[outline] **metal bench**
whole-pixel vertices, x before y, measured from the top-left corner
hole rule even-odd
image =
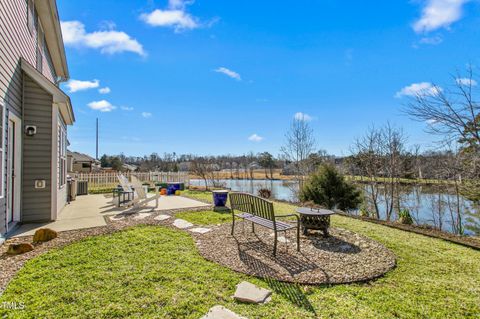
[[[274,231],[274,242],[273,255],[276,256],[278,232],[297,228],[297,250],[300,251],[300,225],[298,216],[295,214],[275,216],[274,211],[273,203],[265,199],[246,193],[241,193],[235,192],[229,194],[229,198],[232,215],[232,227],[231,234],[234,235],[235,219],[239,218],[252,223],[252,232],[255,232],[255,224],[265,227]],[[287,217],[296,217],[296,226],[282,221],[276,221],[276,218],[284,218]],[[240,213],[236,213],[237,210]]]

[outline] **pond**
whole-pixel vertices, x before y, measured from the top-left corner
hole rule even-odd
[[[425,186],[402,186],[400,197],[400,207],[409,209],[416,225],[428,225],[452,233],[454,229],[453,225],[458,222],[459,218],[463,227],[465,235],[480,235],[480,212],[478,207],[474,207],[473,203],[461,197],[458,203],[461,213],[458,217],[454,212],[457,204],[456,197],[444,189]],[[246,192],[257,195],[259,189],[263,188],[267,188],[271,190],[274,199],[292,202],[297,202],[297,195],[298,185],[295,181],[273,180],[233,180],[227,179],[218,181],[226,188],[236,191]],[[204,186],[203,180],[195,179],[191,179],[189,185],[198,186]],[[381,198],[379,207],[382,214],[385,210],[385,202]],[[397,216],[393,215],[391,220],[396,220]],[[358,187],[365,188],[364,185],[359,184]],[[381,214],[381,219],[386,217]]]

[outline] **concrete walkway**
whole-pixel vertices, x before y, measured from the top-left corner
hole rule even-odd
[[[37,229],[47,227],[56,231],[64,231],[97,227],[106,225],[104,217],[118,214],[127,210],[124,208],[119,208],[112,204],[112,198],[104,195],[89,195],[85,196],[78,196],[76,200],[67,205],[61,212],[57,220],[53,222],[24,224],[14,231],[11,237],[16,237],[32,235]],[[154,208],[154,200],[146,208],[157,211],[170,210],[200,208],[208,209],[211,205],[187,198],[179,196],[162,196],[159,200],[158,208]]]

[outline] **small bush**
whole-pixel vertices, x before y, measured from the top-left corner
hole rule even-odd
[[[366,207],[364,206],[362,206],[359,210],[359,216],[364,217],[370,217],[371,214],[370,213]]]
[[[408,209],[403,209],[399,211],[398,222],[402,224],[411,225],[413,224],[413,219]]]
[[[316,204],[323,206],[329,209],[333,209],[337,208],[344,211],[352,209],[356,209],[361,202],[360,191],[357,190],[354,185],[348,183],[340,173],[331,164],[323,164],[315,173],[311,175],[300,191],[300,198],[301,202],[312,201]]]
[[[272,193],[270,189],[264,188],[262,188],[258,190],[258,195],[263,198],[267,199],[271,198]]]

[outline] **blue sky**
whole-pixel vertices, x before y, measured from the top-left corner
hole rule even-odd
[[[411,144],[420,144],[427,148],[435,138],[423,132],[424,124],[410,121],[400,110],[407,96],[419,90],[428,90],[433,82],[445,87],[452,84],[451,74],[464,69],[467,63],[479,64],[480,48],[478,43],[479,5],[478,0],[376,1],[343,1],[331,0],[265,1],[175,0],[155,1],[71,0],[58,2],[71,78],[62,88],[71,95],[77,121],[69,131],[70,149],[95,154],[95,118],[100,118],[100,153],[135,155],[169,152],[200,154],[238,154],[267,151],[277,155],[284,140],[284,134],[296,113],[305,114],[315,131],[318,147],[337,155],[347,155],[354,138],[360,136],[372,125],[380,126],[388,121],[406,131]]]

